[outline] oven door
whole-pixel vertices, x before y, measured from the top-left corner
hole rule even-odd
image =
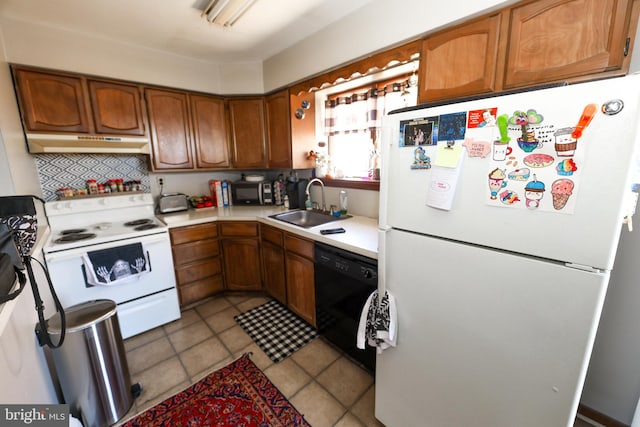
[[[119,322],[121,327],[123,339],[176,319],[180,317],[169,235],[165,232],[161,233],[70,249],[52,253],[45,253],[45,258],[52,282],[63,307],[67,307],[87,301],[99,299],[109,299],[116,302]],[[141,242],[149,263],[149,272],[129,282],[110,286],[95,286],[87,283],[83,255],[87,252],[117,247]]]

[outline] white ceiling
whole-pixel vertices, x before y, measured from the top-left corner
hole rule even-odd
[[[212,62],[236,62],[264,60],[295,44],[299,41],[373,1],[367,0],[259,0],[231,29],[208,23],[200,12],[210,0],[0,0],[0,16],[16,20],[39,24],[124,42]]]

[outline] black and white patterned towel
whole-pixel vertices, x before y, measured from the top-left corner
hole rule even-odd
[[[378,353],[392,346],[396,347],[397,325],[397,311],[394,297],[387,290],[380,299],[377,289],[368,298],[362,310],[357,336],[357,348],[364,349],[366,344],[376,348]]]
[[[262,350],[276,363],[286,358],[316,338],[318,334],[316,330],[277,301],[273,300],[234,317],[236,321]]]
[[[86,252],[83,257],[87,278],[87,282],[92,285],[106,285],[108,286],[131,282],[149,271],[148,262],[141,243],[134,243],[132,244],[95,251]]]

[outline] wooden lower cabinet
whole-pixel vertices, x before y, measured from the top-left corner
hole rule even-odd
[[[224,273],[226,289],[236,291],[254,291],[262,289],[262,280],[260,254],[260,244],[258,234],[258,226],[257,222],[250,221],[246,222],[224,222],[220,223],[220,231],[222,239],[222,248],[224,264]]]
[[[196,225],[176,228],[170,230],[175,272],[178,291],[181,306],[187,305],[209,296],[214,295],[224,290],[224,285],[217,228],[217,224],[211,222],[210,224]]]
[[[316,327],[315,286],[314,263],[314,242],[270,226],[261,224],[261,235],[264,289],[269,294],[284,304],[292,311],[313,326]]]
[[[286,232],[284,237],[285,259],[286,284],[287,292],[287,306],[295,313],[316,328],[315,285],[315,279],[314,260],[313,256],[314,250],[314,245],[312,241],[295,236]]]
[[[285,266],[285,254],[283,246],[283,232],[273,227],[261,224],[261,236],[263,276],[263,280],[264,290],[271,296],[286,305],[287,301]]]

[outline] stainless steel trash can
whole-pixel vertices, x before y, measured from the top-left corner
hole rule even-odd
[[[54,363],[65,400],[70,406],[72,415],[80,419],[85,427],[102,427],[114,424],[128,412],[133,403],[133,398],[130,377],[114,300],[95,300],[79,304],[65,309],[66,319],[66,334],[64,343],[60,348],[52,350]],[[47,321],[48,332],[53,336],[61,333],[60,315],[57,313]]]

